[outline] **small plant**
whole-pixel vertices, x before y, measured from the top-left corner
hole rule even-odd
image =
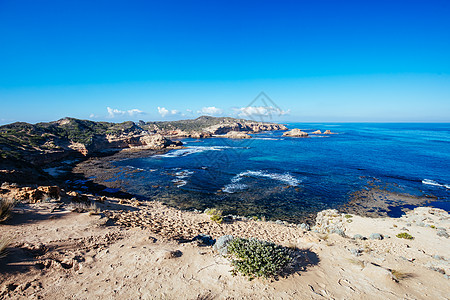
[[[434,225],[429,226],[433,229],[435,229],[437,227]]]
[[[0,222],[6,221],[10,216],[11,215],[11,211],[15,204],[15,201],[11,199],[6,199],[0,198]]]
[[[400,281],[408,278],[413,277],[413,275],[409,273],[405,273],[397,270],[391,269],[393,270],[389,270],[391,274],[392,279],[396,282],[398,283]]]
[[[219,224],[221,224],[223,221],[222,211],[214,208],[213,209],[209,209],[209,208],[205,210],[205,213],[211,216],[210,219],[215,222]]]
[[[230,272],[234,275],[241,274],[248,277],[251,280],[257,277],[263,277],[268,278],[280,275],[283,270],[292,260],[289,249],[273,243],[254,239],[236,238],[231,241],[228,245],[228,252],[230,255],[231,263],[234,269]]]
[[[100,213],[100,210],[95,203],[89,204],[90,205],[83,203],[72,203],[71,206],[71,211],[79,213],[83,213],[87,212],[91,215],[96,215]]]
[[[357,265],[363,269],[365,266],[364,261],[363,261],[356,259],[348,259],[349,262],[353,264]]]
[[[9,245],[11,241],[11,239],[9,238],[1,237],[0,240],[0,259],[5,257],[7,254],[7,248]]]
[[[346,214],[344,217],[348,219],[352,218],[353,216],[349,214]]]
[[[213,215],[209,218],[213,221],[219,224],[221,224],[223,221],[223,217],[219,215]]]
[[[412,240],[415,238],[409,234],[405,232],[403,232],[398,234],[397,233],[396,237],[406,239]]]

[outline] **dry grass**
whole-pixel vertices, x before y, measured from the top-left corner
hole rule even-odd
[[[410,273],[400,272],[402,271],[392,269],[390,270],[389,270],[391,274],[392,279],[396,282],[400,282],[402,280],[413,277],[414,276]]]
[[[363,261],[356,259],[349,259],[347,260],[351,263],[359,266],[363,269],[365,266],[365,265],[364,261]]]
[[[2,222],[8,219],[11,215],[11,211],[15,204],[15,200],[11,199],[6,199],[0,198],[0,222]]]
[[[72,203],[70,206],[70,210],[74,212],[82,213],[89,212],[89,214],[93,215],[101,213],[100,212],[100,210],[95,203],[88,204],[82,203]]]
[[[7,254],[7,248],[11,242],[11,239],[7,237],[1,237],[0,240],[0,259],[5,257]]]

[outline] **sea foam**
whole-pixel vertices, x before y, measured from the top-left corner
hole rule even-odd
[[[223,151],[223,149],[231,148],[233,147],[225,146],[192,146],[185,149],[180,149],[166,153],[167,154],[156,155],[152,157],[162,157],[169,158],[186,156],[191,154],[200,153],[206,151]]]
[[[225,186],[221,191],[229,193],[234,193],[243,190],[247,188],[247,185],[240,183],[241,180],[246,177],[254,177],[252,178],[260,177],[267,178],[278,181],[282,182],[291,186],[298,186],[301,181],[291,175],[292,174],[286,173],[281,174],[279,173],[268,173],[270,172],[260,170],[256,171],[247,170],[238,174],[231,179],[231,183]]]
[[[444,187],[448,189],[450,189],[450,185],[444,184],[440,184],[437,182],[433,180],[429,179],[425,179],[421,181],[423,182],[421,183],[428,185],[436,186],[440,187]]]

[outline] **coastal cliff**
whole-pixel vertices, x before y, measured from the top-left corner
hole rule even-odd
[[[148,122],[140,121],[136,123],[129,121],[121,123],[99,122],[67,118],[52,122],[32,124],[21,122],[0,126],[0,180],[7,180],[14,172],[17,176],[12,176],[15,180],[20,179],[20,173],[42,177],[43,173],[38,169],[45,165],[65,159],[72,158],[81,158],[96,155],[106,155],[111,152],[116,152],[124,149],[143,150],[160,150],[177,148],[182,146],[182,141],[172,141],[171,138],[180,138],[184,137],[197,138],[206,138],[215,135],[221,135],[231,132],[241,132],[252,133],[269,130],[287,130],[284,125],[223,117],[218,118],[206,116],[202,116],[197,119],[161,122]],[[38,167],[37,171],[31,169]]]

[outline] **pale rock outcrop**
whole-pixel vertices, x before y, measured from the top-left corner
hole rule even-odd
[[[298,128],[294,129],[293,129],[284,133],[283,132],[283,136],[296,137],[308,137],[308,133],[304,132],[300,129],[296,129]]]
[[[331,130],[327,130],[322,134],[336,134],[336,133],[329,131]]]
[[[164,137],[160,134],[156,134],[152,135],[146,135],[141,137],[140,139],[141,145],[148,149],[153,149],[157,150],[162,149],[171,145],[172,143],[170,140]]]
[[[84,144],[80,143],[73,142],[67,147],[69,148],[80,153],[85,156],[87,155],[89,151],[88,150]]]
[[[229,122],[231,123],[226,123],[214,125],[206,128],[205,132],[206,131],[214,135],[220,135],[225,134],[231,131],[236,131],[259,132],[263,131],[284,130],[288,130],[284,125],[271,123],[253,122]]]
[[[323,133],[319,130],[316,130],[316,131],[309,133],[312,134],[321,134]]]
[[[247,139],[251,138],[251,136],[243,132],[233,131],[231,131],[226,134],[221,137],[223,137],[233,139]]]

